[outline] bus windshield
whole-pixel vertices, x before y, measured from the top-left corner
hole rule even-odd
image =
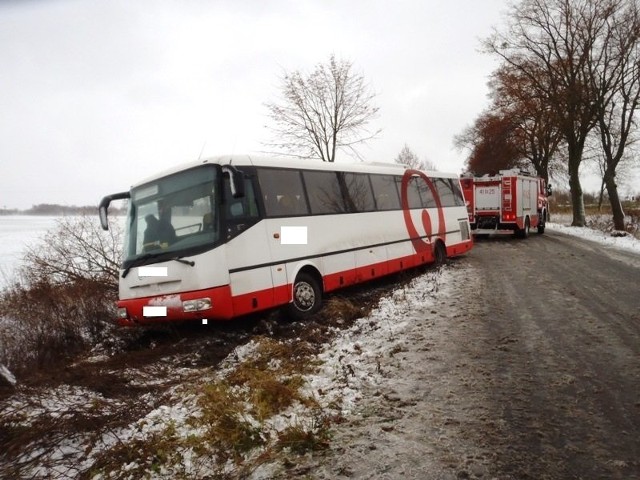
[[[166,258],[166,254],[178,256],[201,252],[213,247],[220,239],[220,232],[218,178],[218,169],[210,164],[171,175],[135,188],[131,192],[125,240],[125,264],[134,261],[142,256],[149,258],[159,257]]]

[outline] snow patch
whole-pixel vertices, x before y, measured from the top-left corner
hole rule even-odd
[[[382,364],[394,356],[396,351],[400,351],[402,334],[415,319],[417,315],[425,315],[425,310],[433,304],[434,297],[444,284],[448,283],[450,275],[446,268],[439,271],[431,271],[417,278],[403,288],[395,290],[390,297],[381,298],[377,308],[373,310],[369,316],[357,320],[350,328],[339,333],[332,343],[327,346],[318,358],[323,363],[315,374],[307,376],[307,394],[315,397],[323,407],[328,408],[332,405],[340,405],[340,413],[345,416],[353,411],[362,397],[362,390],[364,385],[377,385],[382,379]]]
[[[568,226],[556,223],[547,223],[547,228],[556,231],[588,240],[604,245],[640,253],[640,240],[630,235],[620,236],[618,235],[614,236],[610,233],[585,227],[576,227]]]
[[[4,365],[0,364],[0,380],[3,380],[7,383],[13,386],[15,386],[17,382],[15,376]],[[4,382],[0,381],[0,384]]]

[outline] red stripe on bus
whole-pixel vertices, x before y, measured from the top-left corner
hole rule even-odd
[[[122,325],[147,324],[169,321],[212,319],[227,320],[233,318],[233,312],[230,286],[226,285],[207,289],[155,296],[121,300],[116,303],[119,308],[126,308],[128,316],[127,320],[119,319],[118,324]],[[184,312],[182,308],[182,302],[201,298],[211,298],[212,309],[195,312]],[[167,306],[167,317],[144,317],[143,308],[150,305],[163,306]]]
[[[228,320],[238,316],[269,309],[289,303],[292,297],[292,284],[288,284],[244,294],[232,296],[229,285],[207,289],[157,297],[148,297],[118,301],[118,307],[126,307],[129,320],[118,320],[120,325],[148,324],[166,321],[197,320],[203,319],[218,320]],[[378,278],[425,264],[433,263],[434,259],[433,252],[429,250],[360,267],[330,274],[323,276],[323,291],[328,292],[348,286]],[[180,305],[170,301],[164,302],[167,307],[167,316],[145,318],[142,312],[145,305],[162,305],[162,297],[178,297],[180,301]],[[181,302],[200,298],[210,298],[212,302],[212,309],[196,312],[183,312]],[[464,254],[472,248],[473,242],[469,240],[446,248],[447,256],[452,257]]]

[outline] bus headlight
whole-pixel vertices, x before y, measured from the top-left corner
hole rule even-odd
[[[206,310],[211,308],[211,298],[201,298],[199,299],[187,300],[182,302],[183,310],[185,312],[192,312]]]
[[[127,309],[123,307],[119,307],[117,310],[117,315],[119,319],[127,319],[128,317]]]

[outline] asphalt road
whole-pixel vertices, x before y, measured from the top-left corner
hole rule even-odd
[[[543,236],[535,235],[524,241],[507,238],[492,238],[478,242],[468,261],[482,276],[471,303],[477,305],[475,340],[466,339],[467,350],[488,375],[483,393],[487,405],[493,409],[489,425],[478,424],[478,430],[468,433],[496,454],[491,474],[516,478],[640,478],[640,256],[550,231]]]

